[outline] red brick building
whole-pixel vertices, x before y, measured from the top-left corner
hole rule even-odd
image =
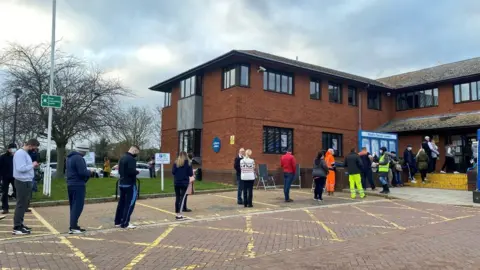
[[[461,150],[456,159],[460,168],[465,169],[465,164],[469,156],[468,150],[476,129],[480,127],[480,58],[472,59],[375,80],[256,51],[241,51],[235,50],[151,87],[150,90],[165,92],[165,106],[162,117],[162,152],[170,152],[173,157],[181,150],[194,152],[196,159],[201,164],[206,180],[232,181],[233,160],[240,147],[251,148],[257,163],[266,163],[271,171],[279,167],[280,155],[290,146],[302,167],[309,168],[318,150],[331,148],[333,141],[337,142],[337,155],[340,159],[353,147],[357,146],[358,130],[366,130],[399,133],[399,148],[402,152],[408,144],[413,144],[415,150],[419,147],[423,136],[428,135],[437,139],[442,157],[445,141],[454,141]],[[212,142],[215,137],[220,138],[221,146],[218,152],[213,151]]]

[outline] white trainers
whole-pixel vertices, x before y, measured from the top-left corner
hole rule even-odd
[[[138,226],[132,225],[134,224],[130,224],[125,228],[128,229],[134,229]]]
[[[416,184],[418,182],[415,180],[411,180],[411,183]]]
[[[446,172],[442,170],[440,172],[441,174],[445,174]]]
[[[459,172],[458,171],[454,171],[454,174],[459,174]]]

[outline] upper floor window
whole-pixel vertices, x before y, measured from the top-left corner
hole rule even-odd
[[[320,81],[315,79],[311,79],[310,84],[310,99],[319,100],[321,99],[321,83]]]
[[[277,154],[281,154],[285,153],[289,150],[293,151],[293,129],[287,128],[275,127],[271,127],[263,126],[263,152],[266,153]]]
[[[400,93],[396,95],[396,105],[397,111],[401,111],[405,110],[421,108],[432,107],[438,106],[438,88],[429,89],[418,91],[404,93]]]
[[[236,65],[231,67],[223,69],[223,89],[227,89],[236,86],[241,86],[248,87],[249,85],[249,80],[250,70],[249,66],[245,65]]]
[[[357,106],[357,89],[355,87],[349,86],[348,89],[348,104],[352,106]]]
[[[368,109],[379,110],[381,110],[381,93],[376,91],[368,91],[367,94],[367,105]]]
[[[268,71],[270,70],[262,72],[264,73],[263,82],[264,86],[264,90],[269,91],[288,94],[292,95],[293,93],[293,78],[292,76],[287,74],[270,71]]]
[[[202,77],[200,76],[195,75],[193,76],[188,78],[180,82],[180,98],[183,98],[195,95],[202,95]]]
[[[330,102],[337,103],[342,103],[342,89],[340,84],[329,82],[328,84],[329,100]]]
[[[170,107],[171,105],[171,92],[168,92],[164,93],[164,107]]]
[[[475,81],[477,82],[472,82],[454,85],[454,103],[458,103],[471,101],[475,101],[480,100],[480,81]]]

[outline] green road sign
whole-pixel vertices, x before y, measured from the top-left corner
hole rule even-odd
[[[41,97],[41,107],[56,108],[61,108],[62,106],[62,97],[53,95],[42,94]]]

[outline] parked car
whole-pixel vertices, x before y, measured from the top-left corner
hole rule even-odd
[[[139,175],[138,173],[137,178],[150,178],[149,167],[150,166],[146,163],[137,163],[137,165],[136,167],[139,172]],[[118,171],[118,165],[115,165],[112,169],[111,173],[111,177],[119,178],[120,177]]]
[[[103,177],[103,169],[97,168],[92,165],[87,165],[87,169],[92,170],[93,170],[91,177],[98,178]],[[57,163],[56,162],[52,162],[51,164],[50,162],[51,174],[53,179],[56,178]],[[42,174],[42,178],[43,178],[43,174],[45,167],[46,169],[46,164],[44,163],[43,162],[40,166],[40,170]]]

